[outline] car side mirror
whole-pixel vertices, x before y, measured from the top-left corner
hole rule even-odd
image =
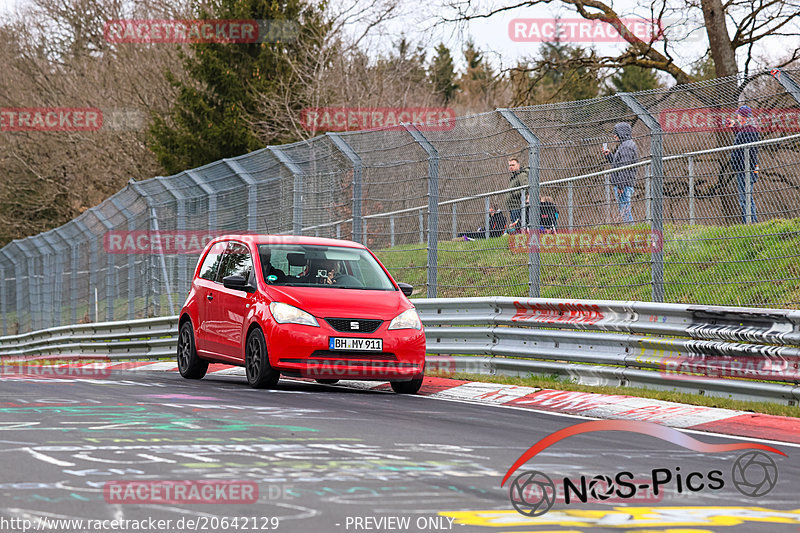
[[[245,292],[250,292],[254,289],[249,283],[247,279],[242,276],[238,275],[231,275],[223,278],[223,286],[229,289],[247,291]]]
[[[413,295],[412,294],[414,289],[412,285],[405,283],[398,283],[398,287],[400,288],[404,295],[409,296]]]

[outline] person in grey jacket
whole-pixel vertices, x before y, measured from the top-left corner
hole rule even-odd
[[[621,121],[614,126],[613,133],[620,144],[613,154],[604,146],[603,152],[612,168],[616,168],[636,163],[639,159],[637,146],[632,137],[632,129],[630,124]],[[631,209],[631,202],[637,177],[638,168],[631,168],[612,172],[610,176],[610,184],[614,188],[620,215],[623,221],[629,223],[633,221]]]
[[[521,225],[521,213],[523,204],[519,189],[508,193],[506,205],[509,213],[509,233],[519,229]],[[528,169],[520,167],[519,159],[515,158],[508,159],[508,166],[510,173],[509,184],[509,188],[522,186],[528,184]]]

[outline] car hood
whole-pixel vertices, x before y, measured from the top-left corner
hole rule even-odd
[[[289,287],[269,286],[268,293],[271,300],[285,303],[292,305],[321,318],[373,318],[385,320],[391,320],[402,312],[411,307],[400,291],[349,289],[309,287]]]

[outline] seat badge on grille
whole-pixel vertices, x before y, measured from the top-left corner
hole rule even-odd
[[[357,321],[351,321],[350,324],[350,329],[353,330],[359,330],[359,322]]]

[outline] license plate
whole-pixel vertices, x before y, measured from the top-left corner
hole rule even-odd
[[[329,349],[332,350],[357,351],[382,351],[382,339],[378,338],[353,338],[349,337],[345,338],[337,337],[331,337],[329,340]]]

